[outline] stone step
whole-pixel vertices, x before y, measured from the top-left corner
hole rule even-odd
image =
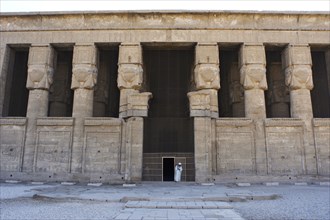
[[[230,203],[224,202],[202,201],[190,201],[192,202],[186,201],[135,201],[129,201],[125,204],[125,208],[137,208],[158,209],[232,209],[232,206],[228,204]]]

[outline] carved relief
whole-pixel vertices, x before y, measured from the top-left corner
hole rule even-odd
[[[81,64],[76,64],[73,66],[72,75],[72,80],[71,89],[83,88],[86,89],[93,89],[97,81],[97,72],[98,72],[96,67],[91,65]]]
[[[237,103],[244,102],[244,89],[240,82],[236,80],[236,81],[231,82],[230,87],[230,92],[229,90],[230,96],[231,103]]]
[[[50,46],[47,45],[43,46],[33,46],[30,48],[28,66],[28,74],[26,87],[29,89],[44,89],[48,90],[53,81],[53,79],[54,69],[53,69],[55,53],[53,49]]]
[[[280,80],[275,80],[277,81],[272,81],[270,86],[271,88],[268,92],[268,100],[272,103],[286,102],[290,102],[290,100],[289,91],[286,85]]]
[[[195,54],[195,63],[194,76],[197,89],[220,89],[220,81],[219,56],[218,45],[214,43],[209,43],[203,44],[199,43],[196,47]]]
[[[149,101],[152,97],[152,93],[148,92],[145,92],[141,93],[134,93],[129,95],[128,98],[128,110],[148,110],[149,106],[148,103]]]
[[[53,78],[54,70],[53,68],[49,66],[33,65],[29,65],[28,68],[28,74],[26,87],[29,89],[43,89],[48,90],[53,82]]]
[[[190,110],[208,110],[214,112],[218,112],[218,106],[217,91],[212,89],[206,89],[208,90],[203,90],[191,92],[188,93],[188,96],[190,104]]]
[[[120,92],[120,107],[119,111],[121,117],[142,116],[147,116],[149,105],[149,101],[152,97],[152,93],[148,92],[146,92],[140,93],[139,91],[132,89],[122,89]]]
[[[267,88],[266,69],[264,65],[256,64],[252,64],[248,65],[243,65],[240,70],[241,77],[240,80],[241,83],[246,90],[253,89],[258,89],[267,90]]]
[[[283,68],[294,65],[312,65],[312,62],[310,48],[308,45],[290,45],[283,51],[282,56],[283,64]]]
[[[312,72],[311,67],[308,65],[300,65],[296,66],[291,66],[285,69],[285,82],[288,87],[292,90],[302,89],[306,89],[310,90],[313,89],[313,85]]]
[[[196,88],[199,89],[220,89],[220,80],[219,71],[220,73],[219,65],[215,64],[200,64],[196,66],[194,72],[195,76]]]
[[[195,55],[195,65],[202,64],[214,64],[219,65],[219,54],[218,45],[215,43],[200,43],[196,46]]]
[[[140,89],[142,84],[143,78],[143,72],[142,65],[138,64],[119,64],[118,73],[118,77],[117,81],[119,89],[127,88]]]

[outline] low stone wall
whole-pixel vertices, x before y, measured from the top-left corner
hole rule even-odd
[[[228,118],[224,119],[216,119],[216,128],[215,132],[216,140],[215,152],[211,152],[216,155],[216,161],[212,161],[213,167],[213,177],[217,180],[222,177],[249,176],[257,175],[282,176],[295,176],[308,175],[306,158],[315,158],[318,172],[314,175],[329,176],[330,162],[330,123],[329,119],[313,119],[315,146],[315,151],[312,156],[310,152],[305,150],[304,136],[306,136],[305,122],[303,120],[291,118],[265,119],[263,123],[264,137],[264,147],[256,148],[256,135],[257,131],[256,127],[258,123],[250,119],[238,118]],[[263,161],[258,164],[264,164],[265,167],[257,167],[257,161]],[[262,174],[262,170],[266,170],[266,174]],[[256,155],[265,155],[265,157],[259,157]]]
[[[61,181],[67,180],[86,181],[111,181],[111,182],[124,180],[121,170],[121,159],[125,160],[125,155],[122,155],[122,130],[123,124],[121,119],[109,118],[86,118],[84,121],[84,141],[81,147],[82,169],[82,173],[73,173],[71,168],[75,163],[72,158],[73,132],[75,128],[74,123],[74,118],[38,118],[36,124],[34,156],[32,168],[24,168],[24,170],[32,170],[32,172],[20,172],[23,170],[24,150],[24,142],[26,134],[26,118],[4,118],[0,120],[1,132],[1,179],[5,179],[10,178],[26,180]]]
[[[330,176],[330,119],[325,119],[321,118],[323,119],[315,119],[313,120],[314,130],[314,136],[316,152],[317,164],[318,171],[319,175]]]

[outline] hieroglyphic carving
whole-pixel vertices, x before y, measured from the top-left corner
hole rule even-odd
[[[29,53],[28,70],[28,74],[26,87],[29,89],[41,89],[48,90],[53,81],[54,68],[53,68],[56,56],[54,50],[51,46],[47,45],[36,45],[31,47]]]

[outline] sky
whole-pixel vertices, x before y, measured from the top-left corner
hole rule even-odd
[[[115,10],[242,10],[265,11],[326,11],[330,12],[330,0],[307,0],[303,1],[293,0],[285,1],[287,0],[279,0],[275,1],[269,0],[256,0],[252,1],[246,0],[212,0],[214,1],[185,0],[159,1],[155,0],[151,1],[127,0],[118,1],[108,0],[97,1],[59,0],[39,0],[35,1],[25,0],[0,0],[0,12],[29,12],[52,11],[80,11]]]

